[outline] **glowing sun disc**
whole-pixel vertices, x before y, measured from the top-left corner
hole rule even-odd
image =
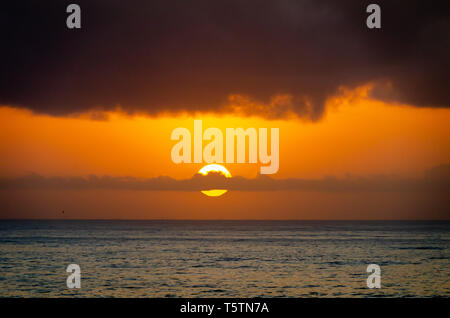
[[[224,166],[217,164],[212,164],[205,166],[199,170],[199,173],[205,176],[209,174],[209,172],[217,172],[221,173],[227,178],[231,178],[231,174]],[[221,189],[214,189],[210,190],[206,190],[200,191],[204,194],[208,196],[212,196],[216,197],[224,194],[229,190]]]

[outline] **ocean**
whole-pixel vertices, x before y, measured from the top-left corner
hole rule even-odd
[[[0,220],[0,297],[388,297],[450,297],[450,221],[397,221],[139,221],[99,220],[93,221],[51,220]],[[68,274],[65,270],[69,264],[78,264],[81,269],[81,289],[70,289],[65,285]],[[369,289],[366,283],[368,276],[366,269],[369,264],[378,264],[381,269],[381,288]]]

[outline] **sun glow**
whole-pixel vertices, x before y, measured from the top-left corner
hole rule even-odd
[[[227,178],[231,178],[231,174],[224,166],[217,164],[212,164],[205,166],[199,170],[199,173],[205,176],[209,174],[209,172],[217,172],[221,173]],[[224,189],[214,189],[212,190],[208,190],[200,191],[204,194],[208,196],[212,196],[215,197],[220,196],[226,193],[228,191]]]

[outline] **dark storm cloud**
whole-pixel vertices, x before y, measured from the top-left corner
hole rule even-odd
[[[336,93],[340,86],[353,87],[370,82],[380,83],[373,92],[374,97],[389,101],[397,101],[423,107],[450,107],[448,77],[450,49],[450,13],[442,1],[375,1],[382,6],[382,30],[370,30],[365,27],[366,7],[372,1],[304,1],[296,0],[250,1],[233,0],[201,1],[192,0],[130,1],[74,1],[82,7],[82,30],[67,30],[65,8],[71,1],[52,0],[42,1],[17,0],[2,4],[0,12],[0,32],[2,44],[0,52],[0,104],[26,107],[36,112],[63,115],[94,109],[111,109],[119,106],[128,112],[141,111],[154,114],[164,111],[228,111],[228,96],[235,94],[246,96],[257,103],[275,106],[265,114],[272,117],[282,116],[287,109],[312,119],[320,118],[327,97]],[[271,98],[278,95],[292,96],[280,102]],[[264,115],[266,108],[256,107],[250,110]]]
[[[195,191],[211,189],[225,189],[237,191],[281,191],[286,190],[332,192],[387,192],[410,191],[447,193],[450,189],[450,165],[444,165],[428,170],[422,178],[404,178],[392,176],[355,177],[337,178],[331,177],[320,179],[274,179],[267,176],[261,176],[251,179],[241,177],[227,178],[218,173],[211,173],[207,176],[195,175],[191,179],[178,180],[168,177],[161,177],[146,179],[141,179],[129,177],[103,177],[91,176],[87,178],[79,177],[45,177],[34,174],[17,178],[0,178],[0,189],[46,189],[69,190],[83,190],[102,189],[156,191]]]

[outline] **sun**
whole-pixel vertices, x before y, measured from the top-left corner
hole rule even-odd
[[[221,173],[227,178],[231,178],[231,174],[224,166],[217,164],[211,164],[205,166],[199,170],[199,173],[205,176],[209,174],[209,172],[217,172]],[[226,193],[228,191],[224,189],[214,189],[212,190],[208,190],[200,191],[204,194],[208,196],[212,196],[215,197],[220,196]]]

